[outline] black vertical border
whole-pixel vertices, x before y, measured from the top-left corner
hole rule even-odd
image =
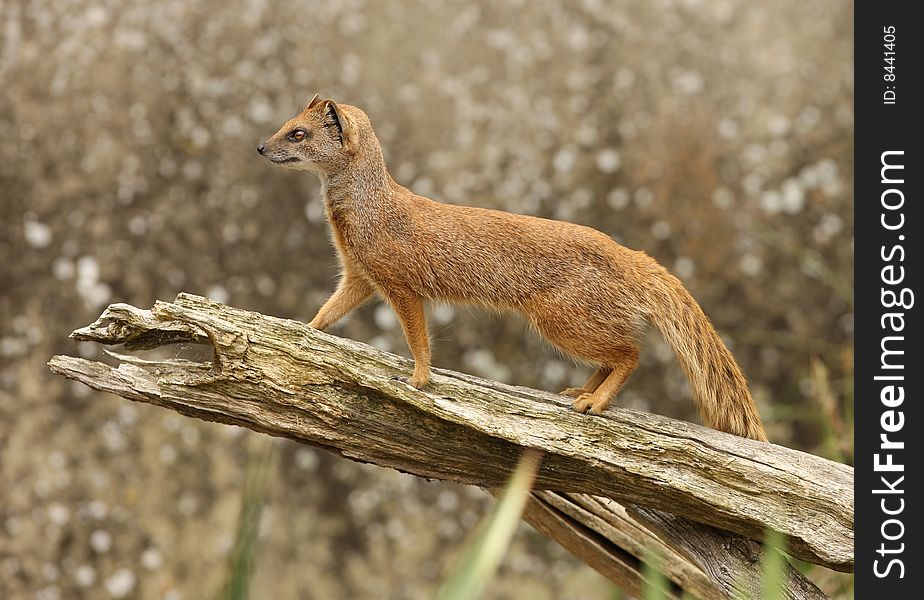
[[[855,582],[856,598],[919,598],[923,592],[924,565],[921,561],[924,533],[921,529],[922,494],[914,491],[924,485],[920,472],[924,424],[922,420],[920,379],[924,366],[915,347],[924,342],[921,333],[918,304],[922,269],[920,242],[923,223],[919,206],[921,199],[921,169],[920,134],[924,100],[920,92],[922,38],[924,34],[924,22],[912,15],[924,7],[917,2],[892,0],[876,2],[868,0],[855,3],[854,51],[855,83],[855,342],[855,512],[856,545]],[[904,265],[905,281],[891,288],[909,287],[915,294],[915,306],[905,312],[903,371],[905,398],[902,405],[893,409],[903,411],[904,427],[889,438],[905,442],[904,450],[891,451],[895,462],[905,465],[902,494],[884,495],[873,492],[884,487],[880,477],[885,474],[894,486],[895,474],[874,472],[874,454],[888,452],[880,449],[881,419],[888,409],[879,399],[884,383],[874,378],[884,373],[880,368],[881,340],[890,331],[881,327],[882,314],[897,309],[885,309],[881,303],[882,270],[887,264]],[[905,199],[901,210],[906,222],[900,231],[887,231],[882,225],[881,195],[886,189],[900,187]],[[896,186],[881,183],[881,154],[887,151],[905,151],[899,158],[904,166],[904,183]],[[884,27],[895,27],[894,82],[885,81]],[[882,524],[891,517],[901,520],[904,531],[901,539],[890,541],[883,537]],[[904,262],[883,260],[881,252],[887,253],[897,244],[905,250]],[[876,577],[875,568],[883,572],[892,558],[903,561],[904,578],[896,564],[887,577]],[[888,498],[886,507],[894,510],[904,500],[903,512],[893,517],[883,514],[882,498]],[[895,104],[885,104],[883,94],[894,85]],[[902,553],[880,554],[882,543],[888,548],[902,548]],[[902,528],[891,522],[885,532],[894,537]]]

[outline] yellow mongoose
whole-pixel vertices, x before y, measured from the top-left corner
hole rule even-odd
[[[302,113],[285,123],[278,132],[256,150],[275,164],[316,173],[320,177],[325,207],[343,269],[338,288],[309,324],[323,331],[378,292],[396,311],[416,364],[410,383],[419,388],[429,383],[430,347],[422,300],[462,301],[521,313],[548,340],[563,351],[599,368],[582,387],[566,389],[576,411],[600,414],[637,366],[640,335],[647,321],[657,326],[676,353],[687,375],[702,419],[710,427],[753,439],[766,440],[760,417],[741,370],[696,301],[676,278],[646,254],[623,247],[599,231],[575,224],[473,207],[443,204],[415,194],[394,181],[386,168],[381,148],[367,115],[359,108],[314,97]]]

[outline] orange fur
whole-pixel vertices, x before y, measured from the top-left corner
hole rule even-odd
[[[291,120],[257,150],[275,163],[312,172],[320,176],[326,211],[343,269],[339,287],[309,324],[324,330],[376,293],[392,305],[401,323],[416,364],[411,384],[420,388],[429,382],[430,349],[422,303],[425,299],[464,302],[521,313],[540,334],[564,352],[600,368],[583,387],[566,390],[576,410],[600,415],[638,364],[640,334],[648,322],[657,326],[676,353],[687,375],[703,421],[710,427],[758,440],[766,440],[758,412],[738,365],[695,300],[677,279],[646,254],[623,247],[599,231],[575,224],[473,207],[442,204],[416,194],[395,182],[387,171],[380,145],[366,114],[358,108],[315,98],[301,114]]]

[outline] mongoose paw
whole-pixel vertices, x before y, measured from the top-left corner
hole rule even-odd
[[[574,401],[572,404],[572,408],[577,412],[595,415],[601,415],[605,409],[608,403],[600,400],[594,396],[594,394],[585,392],[580,394]]]
[[[577,388],[573,387],[570,387],[560,392],[560,395],[562,395],[573,398],[577,398],[581,395],[586,393],[586,389],[578,387]]]
[[[389,379],[396,381],[399,381],[403,383],[407,384],[417,389],[421,389],[429,383],[429,378],[423,378],[422,380],[413,377],[409,378],[405,376],[394,376]]]
[[[418,389],[421,389],[429,383],[429,374],[422,376],[413,376],[410,381],[410,385]]]

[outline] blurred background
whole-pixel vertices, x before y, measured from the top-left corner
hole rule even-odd
[[[590,224],[630,247],[647,251],[687,283],[746,371],[772,441],[850,463],[852,454],[852,216],[852,4],[835,0],[610,2],[602,0],[437,1],[93,0],[1,0],[0,10],[0,598],[211,598],[226,586],[250,489],[264,508],[255,531],[251,589],[255,598],[430,598],[470,529],[494,502],[479,489],[424,481],[279,440],[271,453],[257,433],[202,422],[93,391],[50,374],[44,363],[56,352],[101,358],[100,348],[69,342],[67,333],[94,320],[109,302],[148,307],[183,290],[280,317],[309,320],[336,284],[336,259],[330,246],[316,178],[270,166],[254,149],[316,93],[365,108],[374,123],[394,177],[414,191],[444,200]],[[588,374],[534,337],[520,321],[436,306],[430,317],[435,365],[553,391],[580,383]],[[613,598],[613,586],[524,524],[486,598]],[[653,333],[618,404],[696,421],[681,369],[660,337]],[[331,332],[407,355],[404,339],[390,310],[372,302]],[[850,578],[815,569],[810,576],[831,594],[849,596]]]

